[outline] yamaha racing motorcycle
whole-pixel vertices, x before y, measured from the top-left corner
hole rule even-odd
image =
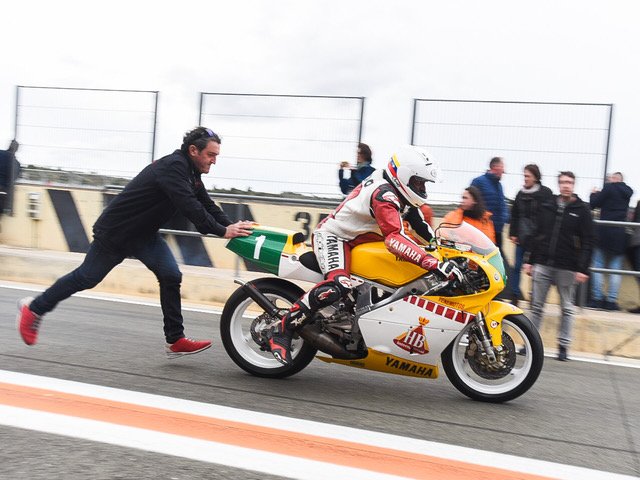
[[[292,363],[285,366],[278,362],[268,350],[266,332],[304,292],[292,279],[317,283],[324,279],[313,251],[305,243],[302,233],[262,226],[256,227],[250,236],[231,239],[226,248],[274,275],[247,282],[236,281],[240,286],[226,302],[220,322],[221,336],[226,352],[239,367],[256,376],[278,378],[286,377],[300,372],[315,358],[325,362],[395,374],[430,379],[438,378],[441,367],[453,385],[462,393],[475,400],[498,403],[512,400],[526,392],[538,378],[543,365],[543,345],[538,331],[519,308],[493,299],[504,288],[506,279],[503,261],[499,250],[488,237],[465,221],[461,225],[443,224],[436,230],[434,239],[424,248],[437,259],[455,262],[462,275],[460,280],[444,280],[435,272],[428,272],[411,263],[400,260],[387,250],[383,242],[365,243],[352,248],[350,269],[353,288],[348,297],[318,311],[312,320],[296,331],[292,344]]]

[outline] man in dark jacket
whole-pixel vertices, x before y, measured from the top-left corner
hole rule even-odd
[[[626,221],[628,213],[630,199],[633,194],[633,190],[623,182],[623,176],[619,171],[610,175],[608,181],[601,191],[594,190],[590,196],[590,205],[592,209],[600,208],[600,220]],[[593,267],[618,270],[622,269],[626,244],[626,233],[624,228],[612,226],[598,225],[596,229],[597,237],[593,255]],[[620,310],[617,301],[621,280],[621,275],[609,275],[608,290],[606,297],[603,290],[604,274],[593,272],[591,287],[591,300],[587,306],[594,308],[602,308],[608,310]]]
[[[4,212],[5,208],[9,208],[8,201],[12,191],[15,181],[19,175],[20,171],[20,164],[17,160],[15,155],[19,147],[17,140],[12,140],[8,149],[6,150],[0,150],[0,219]]]
[[[524,254],[534,232],[537,215],[541,205],[552,200],[553,195],[552,191],[541,183],[541,173],[537,164],[529,164],[524,167],[524,183],[522,188],[517,194],[512,207],[509,234],[511,240],[516,246],[513,273],[510,280],[513,292],[513,298],[512,303],[517,306],[519,301],[523,299],[520,287],[520,271],[524,262]]]
[[[493,157],[490,162],[488,171],[484,174],[472,180],[471,185],[477,187],[482,194],[486,209],[491,212],[496,238],[496,244],[502,251],[502,233],[504,225],[509,222],[509,214],[505,196],[500,182],[504,171],[504,162],[502,157]]]
[[[573,306],[576,284],[587,282],[593,241],[593,222],[589,205],[574,194],[575,176],[572,172],[565,171],[559,174],[558,179],[560,195],[542,204],[537,218],[535,233],[526,253],[529,257],[524,267],[524,271],[533,277],[533,286],[531,304],[531,321],[539,328],[543,318],[543,311],[549,289],[552,284],[556,285],[560,297],[561,307],[561,319],[558,337],[558,360],[567,361],[567,351],[570,344],[573,322]]]
[[[167,357],[174,358],[199,352],[211,347],[211,341],[196,341],[185,337],[181,309],[180,285],[182,276],[175,259],[167,244],[157,230],[177,212],[187,217],[201,234],[214,234],[227,239],[251,234],[252,222],[241,221],[233,224],[223,211],[210,199],[202,182],[201,175],[208,172],[219,154],[221,141],[218,135],[206,128],[199,127],[185,134],[181,148],[145,167],[105,209],[94,225],[94,238],[83,262],[77,269],[62,277],[35,299],[25,298],[20,301],[18,317],[19,332],[27,345],[35,345],[42,317],[55,308],[58,303],[79,291],[95,287],[116,266],[129,256],[136,257],[157,276],[160,288],[160,298],[163,315]]]

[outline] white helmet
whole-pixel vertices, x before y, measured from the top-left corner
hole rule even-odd
[[[402,147],[393,155],[386,168],[387,177],[408,203],[416,207],[418,207],[426,203],[427,195],[425,186],[426,182],[440,183],[442,181],[441,177],[441,173],[437,163],[430,154],[418,147],[408,145]]]

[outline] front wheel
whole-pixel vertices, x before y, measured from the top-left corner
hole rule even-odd
[[[450,381],[459,391],[475,400],[488,402],[499,403],[514,399],[526,392],[536,381],[542,369],[544,358],[544,351],[542,341],[537,329],[525,315],[506,315],[502,322],[502,351],[498,352],[496,362],[489,362],[478,347],[474,337],[474,325],[471,321],[457,336],[454,340],[442,353],[443,367]]]
[[[222,342],[229,357],[242,369],[256,376],[271,378],[283,378],[297,373],[306,367],[313,359],[317,350],[296,335],[292,342],[292,361],[290,365],[283,365],[274,358],[271,352],[266,350],[261,332],[279,320],[265,313],[247,294],[243,288],[239,288],[231,296],[226,303],[220,321],[220,330]],[[288,309],[304,292],[294,284],[278,279],[265,279],[253,281],[253,285],[281,310]]]

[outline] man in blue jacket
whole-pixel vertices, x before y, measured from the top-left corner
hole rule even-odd
[[[347,195],[365,179],[371,175],[375,170],[375,168],[371,166],[372,160],[372,151],[368,145],[360,142],[358,145],[356,167],[351,167],[348,161],[342,162],[338,171],[340,188],[343,194]],[[344,174],[346,170],[350,170],[350,176],[346,178]]]
[[[490,162],[488,171],[484,174],[473,179],[471,185],[476,187],[481,191],[486,208],[492,215],[496,238],[496,244],[502,251],[502,233],[504,225],[509,221],[509,214],[507,205],[502,186],[500,182],[504,171],[504,162],[502,157],[493,157]]]
[[[600,220],[627,221],[629,203],[633,193],[633,189],[624,183],[622,173],[617,172],[610,175],[606,184],[601,191],[595,190],[590,194],[590,205],[592,209],[600,208]],[[593,255],[593,267],[618,270],[622,269],[626,244],[626,233],[624,228],[612,226],[598,225],[597,230],[597,240]],[[608,293],[604,294],[604,274],[592,272],[591,299],[588,306],[592,308],[602,308],[606,310],[620,310],[617,300],[621,279],[621,275],[609,275]]]
[[[116,266],[129,256],[137,258],[156,275],[160,288],[160,298],[163,315],[167,357],[174,358],[200,352],[210,347],[212,342],[206,340],[196,341],[185,337],[181,309],[180,285],[182,276],[175,259],[167,244],[158,231],[177,211],[189,219],[200,233],[229,238],[250,235],[253,222],[243,221],[232,223],[225,213],[209,198],[200,176],[208,173],[220,152],[220,137],[209,129],[198,127],[184,135],[181,148],[145,167],[105,209],[94,225],[94,238],[83,262],[77,269],[62,277],[35,299],[25,298],[19,302],[18,328],[23,341],[28,345],[36,344],[39,327],[43,316],[54,309],[59,302],[82,290],[93,288]]]

